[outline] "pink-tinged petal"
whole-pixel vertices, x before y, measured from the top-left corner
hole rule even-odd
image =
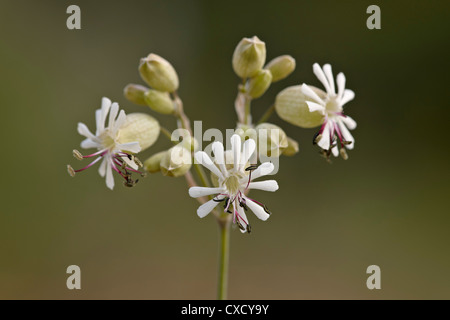
[[[273,192],[279,189],[279,187],[277,181],[273,180],[265,180],[267,181],[250,182],[249,185],[248,189],[256,189],[266,191]]]
[[[212,200],[210,200],[200,206],[197,210],[197,213],[200,218],[202,218],[209,214],[219,203],[219,202]]]

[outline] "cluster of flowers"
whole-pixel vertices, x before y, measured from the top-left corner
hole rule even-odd
[[[250,108],[252,100],[261,97],[272,83],[285,78],[295,70],[295,59],[287,55],[277,57],[266,64],[266,47],[264,42],[255,37],[242,39],[235,49],[232,60],[232,66],[236,74],[242,79],[235,102],[238,123],[235,134],[231,137],[231,150],[225,150],[222,142],[216,140],[211,146],[213,156],[197,148],[199,144],[193,137],[189,119],[184,112],[182,102],[177,93],[179,82],[177,73],[169,62],[156,54],[151,54],[140,60],[139,73],[149,87],[136,84],[128,84],[124,90],[125,97],[135,104],[147,106],[156,113],[173,116],[176,120],[178,129],[183,129],[182,141],[178,141],[170,148],[155,154],[142,163],[135,155],[154,144],[161,132],[171,138],[171,132],[161,126],[154,117],[146,113],[127,114],[107,98],[102,99],[101,108],[95,112],[96,130],[94,135],[83,122],[78,124],[78,132],[87,138],[81,143],[81,148],[97,148],[96,152],[84,156],[77,149],[72,152],[79,161],[88,158],[95,159],[82,169],[75,170],[68,164],[68,170],[71,176],[92,166],[101,160],[98,173],[106,179],[107,188],[114,189],[113,171],[122,177],[125,186],[134,186],[139,180],[131,178],[134,173],[142,177],[147,173],[161,172],[167,176],[176,177],[185,176],[190,187],[188,195],[198,199],[201,204],[196,213],[202,218],[215,210],[220,202],[223,206],[223,212],[215,213],[218,219],[229,215],[242,232],[250,232],[250,226],[245,212],[249,209],[261,220],[268,220],[270,212],[266,205],[247,196],[250,190],[255,189],[274,192],[279,188],[276,180],[253,181],[274,172],[274,165],[269,160],[257,165],[263,154],[273,158],[281,155],[294,156],[298,151],[298,143],[287,135],[280,127],[264,121],[275,111],[280,118],[293,125],[304,128],[320,127],[313,140],[328,161],[332,155],[348,159],[346,149],[354,148],[354,139],[349,130],[356,128],[356,122],[343,113],[343,106],[355,97],[353,91],[345,88],[345,76],[340,72],[334,80],[331,65],[313,64],[313,72],[324,87],[325,91],[310,85],[304,84],[287,87],[277,94],[274,104],[257,124],[253,121]],[[191,173],[191,166],[196,166],[197,174],[203,185],[199,186]],[[200,165],[212,172],[209,178]]]

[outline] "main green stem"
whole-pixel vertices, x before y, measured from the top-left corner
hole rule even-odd
[[[218,278],[218,283],[217,300],[227,300],[228,278],[229,256],[230,239],[231,215],[227,215],[226,217],[219,220],[219,255]]]

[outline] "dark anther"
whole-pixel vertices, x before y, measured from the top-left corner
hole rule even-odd
[[[247,233],[251,233],[251,226],[248,224],[246,229]]]
[[[245,211],[249,210],[248,209],[247,205],[243,202],[241,202],[239,203],[240,207],[244,208]]]
[[[244,170],[246,171],[251,171],[255,170],[260,166],[256,165],[251,165]]]
[[[212,200],[219,203],[225,200],[226,198],[227,200],[227,197],[223,197],[225,198],[219,199],[213,198]]]
[[[248,229],[244,228],[242,224],[237,220],[236,222],[238,226],[241,230],[246,230]]]
[[[318,138],[319,134],[320,136],[320,132],[317,132],[313,137],[313,145],[315,145],[319,142],[316,140],[321,140],[319,139]]]
[[[268,209],[266,205],[263,206],[264,211],[270,215],[272,214],[270,210]]]

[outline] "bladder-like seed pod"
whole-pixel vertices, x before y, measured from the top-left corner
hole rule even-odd
[[[139,142],[142,151],[154,144],[159,136],[160,130],[159,122],[156,119],[149,115],[144,113],[132,113],[127,115],[125,122],[118,132],[118,139],[120,143]]]

